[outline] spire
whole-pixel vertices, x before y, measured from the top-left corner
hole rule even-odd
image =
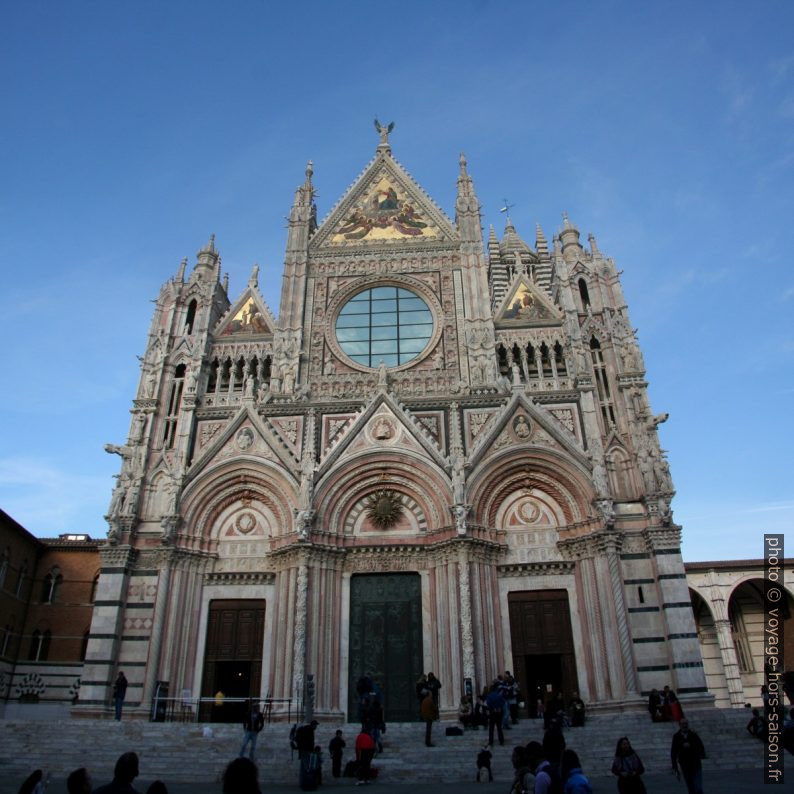
[[[309,191],[313,193],[312,179],[313,173],[313,160],[308,160],[305,172],[306,178],[304,185],[304,189]]]
[[[229,276],[228,272],[226,272],[223,278],[222,287],[225,293],[228,295],[229,283]]]
[[[538,256],[541,260],[549,260],[549,251],[547,241],[540,224],[536,224],[536,239],[535,243]]]
[[[474,189],[473,181],[468,173],[465,155],[461,152],[459,159],[459,175],[457,181],[456,216],[456,223],[463,241],[476,243],[481,250],[482,244],[482,234],[479,202]]]
[[[563,257],[569,262],[574,262],[583,253],[583,249],[579,241],[580,234],[577,228],[572,225],[566,212],[563,212],[563,228],[559,235],[561,241]]]
[[[184,278],[187,266],[188,261],[188,257],[183,257],[180,263],[177,274],[176,279],[179,282],[184,282]]]
[[[212,233],[206,246],[197,253],[197,262],[194,271],[201,275],[204,274],[212,275],[219,263],[220,257],[215,247],[215,235]]]
[[[517,232],[515,227],[509,215],[506,219],[506,226],[500,246],[500,250],[502,254],[509,253],[515,253],[519,252],[534,253],[528,245],[520,236]]]
[[[258,288],[258,281],[259,267],[258,263],[254,263],[248,283],[249,288]]]
[[[590,231],[588,234],[588,241],[590,245],[591,252],[594,257],[600,256],[600,251],[597,244],[595,237]]]

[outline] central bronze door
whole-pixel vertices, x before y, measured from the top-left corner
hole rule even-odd
[[[359,715],[357,685],[360,678],[368,674],[379,685],[382,692],[386,722],[401,722],[419,719],[418,706],[415,684],[422,672],[423,663],[420,576],[416,574],[396,574],[354,575],[351,580],[349,635],[349,689],[348,720],[356,721]]]

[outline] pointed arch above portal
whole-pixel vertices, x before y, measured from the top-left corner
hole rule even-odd
[[[380,151],[320,225],[310,241],[310,249],[325,248],[340,250],[365,246],[377,247],[410,244],[458,244],[459,236],[452,223],[446,215],[398,162],[388,152]]]
[[[224,315],[219,322],[213,335],[217,341],[226,338],[236,338],[265,337],[273,335],[276,323],[272,313],[256,287],[249,285]]]
[[[187,476],[188,480],[193,480],[203,471],[218,463],[238,457],[258,458],[290,473],[297,470],[298,460],[292,449],[275,429],[263,421],[255,411],[244,405],[237,414],[224,424],[215,420],[198,423],[197,432],[198,454],[188,470]]]
[[[448,462],[430,433],[387,392],[381,391],[376,394],[365,408],[341,428],[331,445],[325,450],[318,469],[318,480],[328,472],[341,457],[380,450],[387,452],[398,449],[401,453],[410,450],[430,459],[439,467],[446,469]]]
[[[497,309],[494,321],[496,328],[508,328],[556,325],[561,325],[563,321],[563,313],[552,301],[543,289],[539,288],[526,274],[518,274],[508,290],[505,298]]]
[[[497,414],[491,418],[476,439],[474,445],[468,456],[472,470],[484,459],[509,447],[518,447],[556,449],[575,462],[585,471],[591,471],[592,465],[585,451],[581,448],[579,440],[543,407],[538,405],[521,392],[517,392]]]

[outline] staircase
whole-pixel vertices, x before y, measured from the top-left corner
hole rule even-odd
[[[212,736],[204,736],[204,724],[100,720],[65,720],[49,722],[0,721],[0,776],[21,781],[33,768],[44,768],[58,778],[81,766],[89,767],[96,785],[110,781],[117,756],[132,749],[139,754],[141,777],[148,780],[217,782],[227,763],[238,754],[243,732],[239,725],[211,724]],[[487,730],[465,731],[463,736],[445,737],[445,727],[454,723],[440,722],[433,729],[434,748],[424,747],[424,723],[391,724],[384,736],[384,752],[376,757],[372,765],[379,769],[379,780],[398,783],[474,781],[476,753],[487,740]],[[649,773],[668,771],[670,740],[676,728],[672,723],[652,723],[644,713],[591,716],[584,727],[565,729],[566,745],[578,753],[586,773],[592,777],[608,777],[617,738],[627,735]],[[763,744],[745,732],[749,711],[713,709],[687,712],[691,727],[702,737],[708,756],[703,769],[731,769],[763,766]],[[298,760],[289,750],[289,724],[277,723],[266,725],[258,739],[256,756],[262,783],[297,783]],[[543,738],[542,722],[526,719],[505,734],[505,745],[492,747],[494,780],[507,782],[512,779],[511,753],[514,746]],[[324,754],[323,778],[330,779],[330,760],[327,756],[327,744],[337,728],[342,727],[347,745],[344,761],[351,759],[358,726],[322,723],[315,734]]]

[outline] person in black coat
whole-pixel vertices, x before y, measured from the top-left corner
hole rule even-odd
[[[673,772],[677,775],[682,774],[689,794],[703,794],[702,781],[702,771],[701,760],[706,757],[703,742],[695,732],[689,729],[688,720],[683,718],[679,723],[679,730],[674,734],[671,747],[671,760]]]

